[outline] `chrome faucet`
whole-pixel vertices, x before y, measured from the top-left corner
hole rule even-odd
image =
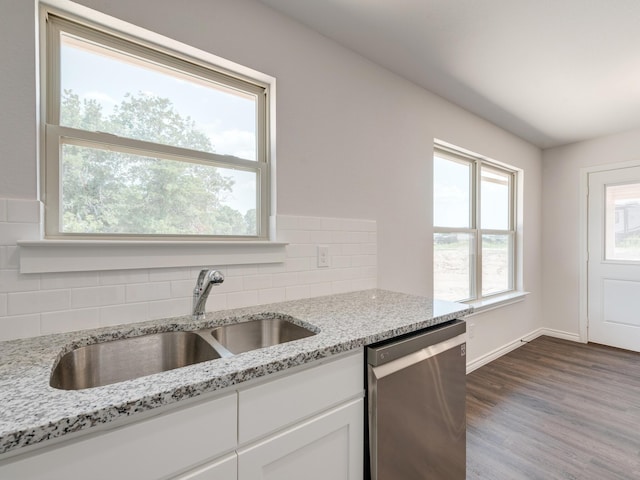
[[[195,287],[193,293],[193,305],[192,318],[195,320],[202,320],[205,316],[205,307],[208,296],[212,286],[221,284],[224,280],[224,276],[220,271],[203,269],[201,270]]]

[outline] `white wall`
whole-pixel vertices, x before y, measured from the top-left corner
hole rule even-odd
[[[580,169],[589,167],[640,160],[640,129],[546,150],[543,153],[543,209],[544,213],[543,236],[543,269],[544,273],[543,292],[543,314],[545,325],[579,335],[580,282],[580,255],[581,241],[579,228],[580,190]]]
[[[379,287],[426,295],[432,293],[431,201],[432,153],[434,137],[525,169],[525,288],[533,293],[524,302],[476,317],[476,339],[469,343],[469,358],[476,358],[534,331],[540,325],[540,190],[540,151],[531,145],[399,77],[259,3],[249,0],[192,0],[184,3],[171,0],[83,0],[79,3],[262,72],[277,77],[277,193],[279,214],[377,220],[378,282]],[[0,91],[0,104],[17,103],[21,125],[16,128],[5,115],[2,122],[12,126],[7,136],[2,128],[3,145],[16,137],[22,142],[0,151],[0,166],[14,170],[10,181],[0,183],[0,197],[34,198],[35,134],[33,123],[35,96],[33,56],[33,5],[29,2],[7,2],[20,12],[0,18],[0,32],[8,24],[12,45],[23,38],[30,47],[23,56],[0,50],[9,79],[20,90],[19,101],[7,90]]]

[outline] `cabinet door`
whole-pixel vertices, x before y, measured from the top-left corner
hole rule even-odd
[[[238,451],[238,480],[361,480],[363,475],[363,399],[357,399],[342,405],[253,445]]]
[[[237,455],[233,453],[201,467],[176,477],[176,480],[234,480],[237,476]]]
[[[89,479],[94,480],[132,479],[141,480],[157,480],[185,470],[232,449],[236,447],[237,425],[237,394],[232,394],[175,410],[131,424],[83,437],[10,459],[0,464],[0,479],[45,480]]]

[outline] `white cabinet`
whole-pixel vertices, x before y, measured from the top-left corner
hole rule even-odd
[[[174,410],[131,424],[81,437],[75,440],[43,448],[22,456],[11,458],[0,463],[0,479],[37,480],[69,480],[90,478],[94,480],[106,480],[134,478],[138,480],[165,478],[169,475],[185,470],[234,449],[237,443],[237,393],[233,392],[222,397]]]
[[[232,480],[237,478],[237,455],[235,452],[231,454],[181,475],[175,478],[175,480]]]
[[[238,450],[238,480],[359,480],[363,478],[363,398],[349,402],[268,438],[258,443],[242,449]]]
[[[354,353],[313,363],[306,368],[285,372],[253,382],[247,387],[180,408],[175,408],[137,422],[88,434],[40,448],[28,453],[0,460],[0,479],[41,480],[70,480],[90,478],[94,480],[130,479],[143,480],[171,479],[180,480],[288,480],[330,479],[335,480],[361,480],[363,456],[363,352]]]

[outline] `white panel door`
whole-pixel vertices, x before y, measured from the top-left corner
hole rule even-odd
[[[588,223],[588,340],[593,342],[640,352],[640,167],[631,167],[593,173],[589,174]]]

